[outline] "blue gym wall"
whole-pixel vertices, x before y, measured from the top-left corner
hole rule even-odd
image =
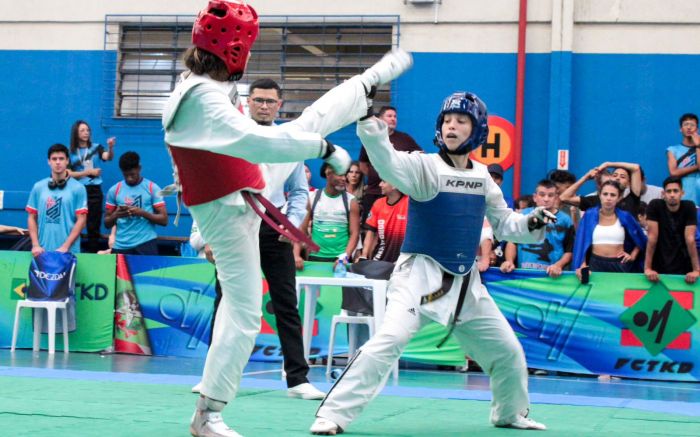
[[[5,191],[4,209],[0,213],[0,223],[26,226],[26,216],[23,209],[33,182],[48,175],[45,151],[54,142],[69,143],[69,128],[76,119],[84,119],[92,125],[94,141],[103,143],[108,136],[117,136],[116,156],[128,150],[135,150],[141,155],[144,175],[162,186],[171,182],[171,171],[158,121],[132,121],[129,127],[102,124],[105,79],[103,69],[105,55],[113,58],[114,52],[92,51],[0,51],[0,60],[5,76],[0,85],[0,146],[4,159],[0,160],[0,189]],[[659,185],[667,173],[664,148],[679,140],[677,119],[682,112],[700,112],[696,97],[700,91],[700,83],[693,79],[693,72],[700,71],[700,56],[684,55],[571,54],[562,52],[571,55],[570,90],[570,125],[563,130],[570,132],[571,170],[578,176],[604,160],[625,160],[642,163],[650,183]],[[394,102],[399,111],[399,129],[408,132],[428,151],[435,151],[432,141],[436,114],[444,97],[455,90],[474,90],[487,102],[490,112],[514,122],[516,54],[415,53],[415,67],[395,83]],[[527,58],[522,193],[529,193],[535,184],[552,166],[553,156],[546,156],[551,129],[560,130],[559,120],[550,120],[551,54],[529,54]],[[353,157],[359,154],[359,143],[351,126],[331,136],[331,140],[348,148]],[[103,166],[104,191],[121,178],[116,161]],[[178,229],[170,225],[162,235],[188,235],[189,223],[187,219]],[[316,187],[324,184],[317,173],[320,162],[310,161]],[[511,191],[512,171],[507,171],[505,191]],[[169,200],[169,211],[175,212],[174,203]]]

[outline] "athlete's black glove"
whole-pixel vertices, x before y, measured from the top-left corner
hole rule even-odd
[[[555,215],[548,211],[543,207],[536,207],[528,216],[528,229],[531,231],[542,228],[543,227],[550,223],[556,223],[557,219]]]

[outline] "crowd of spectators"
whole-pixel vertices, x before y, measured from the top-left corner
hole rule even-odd
[[[657,281],[659,274],[684,274],[688,283],[694,283],[700,271],[698,267],[696,197],[697,153],[700,137],[697,132],[697,116],[685,113],[680,120],[681,143],[667,149],[669,175],[660,187],[648,184],[640,164],[628,162],[603,162],[578,178],[568,170],[553,170],[533,188],[533,192],[514,200],[506,196],[506,203],[517,211],[528,213],[533,207],[544,207],[557,217],[557,223],[548,225],[545,240],[537,244],[515,244],[497,240],[490,232],[488,221],[484,223],[478,263],[479,270],[496,267],[506,274],[517,268],[544,270],[550,277],[556,278],[566,271],[574,271],[581,280],[586,281],[590,272],[644,272],[650,281]],[[396,262],[405,230],[408,199],[389,184],[381,180],[369,163],[363,148],[358,161],[343,178],[324,167],[322,171],[327,185],[311,194],[307,215],[303,227],[321,247],[321,252],[307,259],[345,262],[366,259]],[[421,149],[409,135],[396,130],[398,117],[395,107],[383,107],[378,114],[389,126],[393,145],[398,150],[420,153]],[[504,169],[498,164],[488,165],[489,174],[499,186],[504,182]],[[595,191],[582,194],[581,189],[588,180],[595,182]],[[297,268],[303,267],[303,250],[296,248]]]
[[[501,241],[486,231],[491,227],[485,222],[478,263],[480,271],[495,266],[505,273],[521,268],[545,270],[550,277],[558,277],[564,271],[574,271],[582,280],[591,272],[643,272],[650,281],[658,281],[658,274],[684,274],[689,283],[694,282],[700,271],[697,248],[700,244],[696,208],[700,196],[697,151],[700,141],[697,115],[685,114],[679,119],[681,140],[666,149],[669,175],[660,187],[648,184],[642,166],[629,162],[603,162],[578,178],[567,170],[553,170],[533,187],[533,191],[515,200],[505,196],[506,203],[515,210],[527,213],[534,207],[543,207],[557,216],[557,223],[548,225],[545,241],[537,244],[518,245]],[[118,158],[123,179],[108,190],[105,203],[102,190],[101,166],[113,159],[116,139],[108,138],[105,146],[92,142],[90,126],[84,120],[77,120],[70,129],[70,147],[55,143],[47,152],[51,176],[35,183],[27,203],[28,229],[12,228],[3,231],[29,236],[34,256],[46,250],[81,252],[80,233],[87,230],[87,240],[83,246],[89,252],[99,252],[101,222],[111,231],[107,249],[98,253],[158,254],[156,225],[167,226],[168,216],[158,185],[142,176],[140,158],[136,152],[125,152]],[[320,168],[327,185],[317,190],[310,185],[311,173],[307,166],[300,166],[295,175],[297,189],[284,192],[286,196],[306,197],[306,212],[296,207],[296,220],[320,247],[319,253],[307,254],[304,247],[294,246],[293,257],[296,268],[302,270],[305,260],[349,263],[364,259],[396,262],[403,239],[408,212],[408,197],[380,179],[363,148],[346,175],[338,175],[326,164]],[[388,124],[391,141],[396,150],[420,154],[423,150],[410,135],[397,130],[398,116],[396,107],[384,106],[377,115]],[[257,98],[250,101],[251,114],[272,124],[281,104],[281,89],[262,90],[279,98]],[[504,169],[498,164],[488,165],[489,174],[499,186],[504,182]],[[595,191],[582,194],[581,189],[587,181],[595,181]],[[282,207],[287,199],[283,197],[274,201]]]

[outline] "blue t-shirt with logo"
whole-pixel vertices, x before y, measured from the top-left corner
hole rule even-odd
[[[75,172],[96,168],[97,160],[104,162],[102,159],[102,155],[105,151],[104,147],[99,144],[93,144],[88,148],[82,148],[78,147],[75,153],[70,153],[70,168]],[[91,177],[86,176],[77,180],[84,185],[101,185],[102,181],[101,177]]]
[[[155,213],[155,208],[166,204],[163,199],[158,193],[161,189],[158,185],[144,177],[138,185],[130,186],[124,180],[111,187],[107,195],[106,209],[111,212],[119,206],[134,206],[151,213]],[[114,248],[124,250],[130,249],[156,238],[155,224],[143,217],[132,216],[117,219],[116,224],[117,228]]]
[[[545,238],[542,243],[530,244],[517,244],[517,259],[519,268],[534,269],[542,270],[558,261],[567,252],[572,252],[574,244],[575,230],[571,217],[560,210],[555,214],[558,223],[551,223],[546,226]],[[527,208],[522,211],[523,216],[529,213],[535,208]]]
[[[39,244],[47,251],[53,251],[57,249],[65,242],[76,222],[78,214],[87,214],[87,195],[84,186],[74,179],[70,177],[63,188],[49,189],[50,177],[37,182],[31,190],[26,209],[28,213],[37,215]],[[70,248],[71,253],[80,253],[80,238],[77,238]]]
[[[681,169],[694,166],[697,164],[697,159],[695,149],[681,144],[677,144],[668,147],[666,150],[672,154],[677,163],[677,168]],[[700,173],[696,172],[692,172],[682,177],[682,181],[684,194],[683,199],[693,201],[696,205],[700,205]]]

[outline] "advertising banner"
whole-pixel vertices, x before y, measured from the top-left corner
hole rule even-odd
[[[135,348],[137,343],[143,348],[148,344],[153,355],[202,357],[206,355],[210,336],[210,329],[215,297],[213,266],[205,260],[196,258],[186,258],[135,256],[124,257],[128,272],[118,273],[118,289],[134,289],[135,295],[127,294],[126,300],[117,297],[116,332],[115,347],[125,345],[126,335],[130,335],[128,348]],[[459,365],[464,364],[464,355],[452,338],[439,350],[435,347],[446,334],[445,327],[432,323],[421,330],[407,348],[404,358],[436,364]],[[327,354],[331,320],[334,315],[339,314],[342,300],[341,287],[323,286],[317,304],[311,350],[311,357],[321,357]],[[251,360],[281,362],[283,358],[276,330],[276,324],[267,282],[263,280],[263,295],[261,329],[251,356]],[[139,306],[147,331],[147,337],[139,343],[133,329],[125,331],[122,327],[126,320],[123,309],[126,303]],[[332,276],[332,264],[308,262],[298,276]],[[347,340],[346,331],[342,325],[336,334],[335,353],[341,354],[347,351]],[[302,293],[299,308],[303,308],[305,293]]]
[[[543,271],[517,270],[508,275],[492,268],[481,276],[489,291],[521,341],[530,367],[545,370],[663,380],[700,381],[700,310],[697,300],[700,284],[686,285],[683,276],[662,275],[659,283],[651,283],[641,274],[592,273],[590,283],[583,286],[571,271],[556,279],[548,278]],[[80,254],[76,276],[77,330],[70,334],[70,348],[74,351],[101,351],[114,343],[117,351],[141,354],[204,357],[207,350],[215,295],[214,267],[204,259],[149,256],[119,256],[104,256]],[[22,299],[31,255],[27,252],[0,251],[0,336],[0,347],[9,348],[17,299]],[[445,327],[432,323],[424,327],[409,344],[401,358],[433,364],[460,365],[464,363],[463,354],[453,337],[440,349],[436,347],[446,333]],[[341,288],[323,286],[318,299],[311,351],[312,357],[326,356],[332,316],[340,312],[342,297]],[[261,328],[251,359],[263,361],[282,361],[268,285],[264,281]],[[21,319],[18,348],[32,348],[31,311],[23,311]],[[332,276],[331,265],[326,263],[308,263],[299,275]],[[347,349],[346,330],[341,325],[336,340],[335,350],[341,354]],[[60,350],[62,342],[59,335],[56,344]],[[46,349],[46,334],[41,341]],[[118,292],[115,306],[115,285]],[[302,292],[300,309],[305,297]]]
[[[550,279],[542,271],[518,270],[506,275],[493,268],[484,275],[489,291],[517,334],[525,350],[529,367],[555,371],[665,380],[700,381],[700,311],[696,297],[700,288],[698,284],[685,284],[683,276],[662,275],[659,283],[651,283],[641,274],[591,273],[590,284],[581,285],[573,273],[568,272],[558,279]]]
[[[75,286],[76,308],[76,330],[69,333],[69,347],[71,351],[94,352],[103,350],[112,345],[113,329],[115,256],[107,255],[78,254]],[[31,257],[30,252],[0,251],[0,315],[0,347],[10,348],[17,300],[24,299],[24,287],[27,283],[28,273]],[[22,310],[17,344],[17,348],[32,348],[32,311]],[[62,334],[57,334],[56,345],[57,352],[63,348]],[[47,335],[42,334],[42,348],[47,350]]]
[[[171,356],[202,357],[206,355],[215,298],[213,265],[203,259],[195,258],[124,255],[125,264],[119,274],[118,281],[122,289],[135,292],[133,296],[129,293],[129,297],[121,301],[122,306],[117,308],[117,317],[124,321],[118,322],[117,333],[123,332],[125,341],[129,331],[135,331],[126,347],[142,349],[144,353],[149,349],[152,355]],[[148,334],[144,336],[140,329],[144,323]],[[122,331],[119,324],[126,326],[128,331]]]

